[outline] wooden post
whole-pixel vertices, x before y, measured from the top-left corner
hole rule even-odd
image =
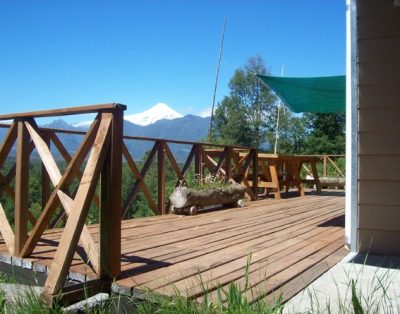
[[[42,163],[42,172],[41,176],[42,184],[42,209],[44,209],[50,197],[51,192],[50,189],[50,178],[45,167],[43,161]],[[46,131],[43,135],[43,139],[49,148],[50,148],[50,137],[49,135]]]
[[[274,161],[270,160],[269,163],[269,169],[272,183],[273,187],[274,198],[277,199],[281,199],[280,189],[280,185],[279,181],[277,167],[278,169],[278,163],[275,159]]]
[[[232,178],[232,172],[231,161],[233,153],[234,153],[232,148],[230,147],[228,147],[227,150],[227,152],[224,164],[225,167],[226,177],[228,180]]]
[[[28,132],[24,125],[24,121],[18,121],[17,142],[16,170],[15,187],[15,228],[14,251],[14,255],[20,256],[24,245],[28,236],[28,199],[29,195],[28,191],[29,183],[29,159],[30,137]]]
[[[252,173],[253,177],[253,187],[252,185],[254,195],[256,201],[258,198],[258,172],[259,168],[258,159],[258,151],[259,150],[256,149],[252,150],[252,157],[253,169]]]
[[[202,179],[203,170],[202,172],[202,155],[201,148],[200,144],[195,144],[195,172],[196,180],[199,180],[200,183]]]
[[[165,143],[161,141],[158,150],[158,202],[158,206],[159,212],[163,215],[167,214],[166,213],[166,206],[165,185],[166,175],[165,154]]]
[[[314,182],[316,186],[317,194],[321,194],[322,190],[320,182],[318,175],[316,164],[316,161],[311,160],[311,167],[314,179]],[[325,157],[324,160],[326,161]]]
[[[111,142],[106,154],[104,165],[101,174],[101,190],[100,213],[100,279],[112,280],[120,274],[121,268],[121,217],[122,205],[121,201],[122,187],[122,156],[123,134],[123,110],[118,108],[113,111],[111,129]]]
[[[327,155],[323,155],[323,177],[326,177],[327,175]]]

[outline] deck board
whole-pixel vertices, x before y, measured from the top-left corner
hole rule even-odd
[[[245,287],[245,278],[246,266],[249,262],[248,279],[248,286],[245,292],[250,301],[265,297],[270,301],[279,295],[285,300],[292,296],[342,258],[346,253],[344,246],[344,195],[326,192],[322,195],[310,195],[277,200],[269,199],[251,202],[248,207],[228,209],[203,213],[196,216],[185,216],[169,215],[126,220],[122,222],[122,274],[114,284],[125,291],[151,291],[164,295],[175,294],[177,288],[181,295],[198,300],[202,300],[205,286],[210,300],[217,297],[217,285],[225,289],[232,283]],[[46,232],[31,256],[26,260],[43,269],[50,266],[63,229],[54,229]],[[93,270],[84,263],[85,255],[76,253],[70,271],[77,276],[95,278]],[[88,227],[95,241],[99,241],[99,232],[97,224]],[[0,242],[0,254],[8,255],[4,241]]]

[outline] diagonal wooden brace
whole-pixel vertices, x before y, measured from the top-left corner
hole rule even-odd
[[[54,295],[60,292],[63,287],[67,275],[81,234],[83,230],[85,221],[101,170],[103,166],[106,155],[106,151],[110,142],[110,127],[112,119],[112,114],[102,114],[101,122],[86,166],[75,198],[70,209],[70,214],[60,240],[63,245],[58,247],[54,258],[51,265],[49,274],[44,286],[43,294]]]
[[[60,200],[58,194],[62,194],[58,192],[69,185],[81,165],[92,145],[98,129],[98,119],[96,118],[92,124],[86,135],[59,182],[49,199],[38,220],[30,234],[22,251],[22,256],[26,256],[30,255],[50,221],[51,217],[58,206]],[[95,263],[99,259],[94,255],[91,260]]]
[[[49,148],[45,142],[38,133],[36,127],[32,125],[28,122],[24,122],[28,130],[45,167],[49,175],[51,181],[55,188],[61,182],[62,175],[51,153]],[[89,231],[84,225],[81,237],[81,242],[84,249],[86,253],[96,272],[98,271],[99,263],[99,252],[98,245],[94,241]],[[73,201],[71,197],[61,190],[57,190],[57,194],[67,214],[70,215],[72,209]]]

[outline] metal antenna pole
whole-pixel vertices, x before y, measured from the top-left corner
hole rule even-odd
[[[212,141],[212,132],[214,113],[215,101],[218,83],[220,67],[222,56],[223,47],[224,41],[225,31],[227,18],[225,15],[224,21],[221,43],[219,51],[218,63],[217,67],[216,78],[214,88],[213,98],[212,105],[210,122],[209,129],[209,141]]]
[[[277,147],[279,135],[279,125],[280,115],[281,99],[279,98],[278,106],[277,111],[277,117],[276,128],[275,141],[274,150],[274,154],[277,154]],[[284,69],[284,65],[282,65],[281,70],[281,77],[283,77]]]

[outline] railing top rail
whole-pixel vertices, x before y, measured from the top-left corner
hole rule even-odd
[[[240,146],[232,145],[227,145],[211,143],[203,142],[195,142],[179,140],[166,139],[146,137],[125,136],[126,135],[122,138],[130,140],[137,140],[157,142],[166,142],[174,144],[194,145],[198,144],[222,148],[229,147],[235,149],[244,149],[242,150],[256,149],[253,147]],[[85,135],[87,131],[70,130],[54,128],[40,127],[41,131],[48,131],[67,134],[81,135]],[[5,124],[0,123],[0,128],[9,128],[11,124]]]
[[[313,157],[321,157],[325,156],[334,157],[345,157],[345,154],[305,154],[303,155],[299,155],[297,156]]]
[[[118,108],[126,111],[126,106],[122,104],[116,103],[110,103],[108,104],[102,104],[92,105],[73,107],[58,109],[44,110],[28,112],[14,113],[0,115],[0,120],[7,120],[19,118],[30,118],[45,117],[60,116],[80,114],[94,113],[96,112],[115,109]]]
[[[201,144],[201,145],[217,147],[223,148],[227,147],[239,149],[244,149],[246,150],[251,149],[255,149],[255,147],[251,147],[235,145],[228,145],[220,144],[205,142],[195,142],[179,140],[165,139],[146,137],[126,136],[124,136],[124,139],[138,140],[149,141],[162,141],[175,144],[185,144],[190,145]]]
[[[45,131],[49,131],[53,132],[69,134],[80,135],[84,135],[88,132],[84,131],[72,130],[53,128],[41,127],[39,127],[40,130]],[[9,128],[10,126],[10,124],[2,123],[0,123],[0,128]]]

